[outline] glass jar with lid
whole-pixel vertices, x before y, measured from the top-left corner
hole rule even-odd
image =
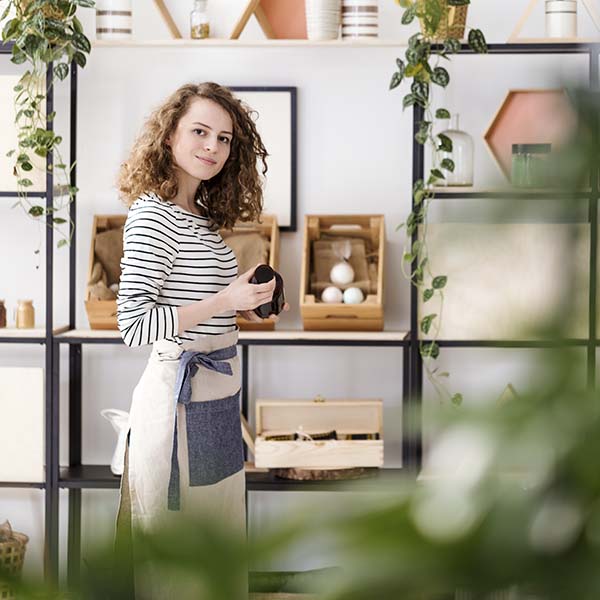
[[[454,163],[454,171],[443,170],[445,179],[440,181],[439,185],[448,186],[473,186],[473,140],[470,134],[460,129],[459,124],[459,114],[454,114],[452,121],[451,128],[440,133],[447,136],[452,142],[452,152],[440,152],[441,158],[450,158]]]
[[[207,9],[207,0],[194,0],[193,10],[190,15],[190,37],[193,39],[205,39],[210,37],[210,30],[209,19]]]
[[[551,151],[551,144],[547,143],[541,143],[537,144],[512,144],[511,180],[512,184],[517,187],[544,187],[547,175],[547,160]]]

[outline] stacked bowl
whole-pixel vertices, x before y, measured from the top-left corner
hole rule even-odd
[[[326,40],[337,39],[339,35],[340,19],[341,0],[306,0],[306,12],[307,34],[308,39],[313,40]]]
[[[342,38],[346,39],[367,38],[378,38],[378,0],[342,0]]]

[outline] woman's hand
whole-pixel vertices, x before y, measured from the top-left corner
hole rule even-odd
[[[253,310],[248,311],[238,311],[238,314],[243,318],[249,321],[256,322],[262,322],[267,320],[275,322],[275,323],[279,321],[279,315],[270,315],[267,319],[263,319],[256,314]],[[289,304],[286,302],[283,307],[283,311],[289,311]]]
[[[266,283],[260,284],[253,284],[249,282],[257,266],[241,275],[224,289],[219,293],[222,297],[225,310],[246,311],[250,311],[259,306],[272,300],[276,284],[275,278]]]

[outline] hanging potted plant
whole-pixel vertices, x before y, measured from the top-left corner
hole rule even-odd
[[[70,185],[70,172],[74,165],[65,164],[60,152],[61,136],[46,129],[46,120],[53,121],[57,113],[44,114],[44,108],[47,95],[57,79],[64,80],[69,74],[72,62],[83,68],[91,48],[90,43],[76,14],[78,8],[92,8],[95,4],[94,0],[9,0],[0,18],[2,29],[2,42],[7,43],[13,42],[11,62],[28,66],[15,87],[15,121],[17,132],[18,146],[7,154],[15,160],[13,170],[17,185],[18,201],[14,206],[20,206],[32,218],[40,220],[51,214],[53,227],[69,223],[68,232],[64,233],[57,229],[61,236],[58,242],[58,247],[69,244],[73,231],[73,224],[70,219],[59,216],[59,212],[67,207],[77,193],[77,188]],[[54,205],[47,208],[29,197],[28,190],[32,185],[31,172],[37,168],[54,171]],[[45,160],[41,161],[44,166],[38,167],[35,163],[51,154],[54,162],[46,168]],[[52,80],[45,81],[49,63],[53,63]]]
[[[427,219],[429,205],[434,196],[433,188],[445,179],[444,172],[454,172],[455,165],[451,158],[441,157],[440,153],[452,153],[452,139],[442,133],[434,135],[434,119],[449,119],[451,113],[445,108],[432,106],[430,88],[431,84],[446,88],[450,81],[450,74],[440,63],[459,51],[466,22],[466,10],[471,0],[396,0],[403,9],[402,23],[409,26],[417,17],[421,24],[421,31],[410,37],[404,59],[396,58],[397,71],[391,76],[390,89],[396,89],[404,80],[411,80],[410,90],[403,98],[403,109],[417,105],[423,109],[424,118],[418,124],[415,140],[421,145],[428,145],[432,155],[432,167],[427,177],[414,182],[412,193],[414,206],[407,218],[399,227],[406,227],[406,245],[403,256],[403,265],[417,265],[406,276],[419,290],[424,305],[437,295],[439,299],[439,312],[419,316],[419,331],[425,335],[431,334],[431,339],[419,341],[419,348],[425,370],[429,380],[442,398],[447,398],[457,405],[462,402],[462,394],[448,392],[442,379],[449,375],[445,372],[441,372],[433,365],[439,354],[439,346],[436,341],[439,330],[447,276],[436,272],[429,260],[427,241]],[[488,52],[484,34],[478,29],[469,29],[468,44],[475,53]],[[413,243],[412,236],[415,231],[420,231],[420,238]]]

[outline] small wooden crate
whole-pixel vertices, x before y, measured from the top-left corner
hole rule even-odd
[[[262,223],[255,222],[237,223],[232,230],[221,230],[220,232],[223,239],[227,244],[227,238],[233,234],[248,233],[259,233],[265,236],[270,241],[269,258],[268,264],[275,270],[278,270],[279,264],[279,254],[280,244],[279,229],[276,215],[263,214],[260,218]],[[237,319],[237,325],[242,330],[273,330],[275,325],[273,321],[269,319],[259,322],[253,322],[238,316]]]
[[[108,330],[114,330],[118,329],[117,322],[117,305],[116,300],[92,300],[86,286],[85,306],[91,329]],[[96,235],[102,232],[120,227],[124,225],[127,217],[126,213],[117,215],[94,215],[88,271],[88,282],[91,277],[94,264],[96,262],[95,249]]]
[[[383,215],[306,215],[305,220],[300,292],[300,308],[305,330],[331,330],[376,331],[383,330],[384,324],[383,295],[383,282],[385,247],[385,224]],[[367,294],[364,301],[360,304],[326,303],[322,302],[311,292],[310,279],[313,258],[311,248],[312,242],[320,239],[323,234],[340,237],[354,237],[368,240],[377,252],[377,290],[375,294]]]
[[[255,466],[261,468],[333,469],[383,466],[383,405],[381,400],[374,399],[360,400],[324,400],[318,397],[314,400],[256,400],[256,411]],[[378,434],[379,439],[302,441],[298,440],[274,441],[265,439],[274,435],[279,436],[292,434],[299,430],[305,434],[312,435],[334,430],[340,435],[357,434]]]

